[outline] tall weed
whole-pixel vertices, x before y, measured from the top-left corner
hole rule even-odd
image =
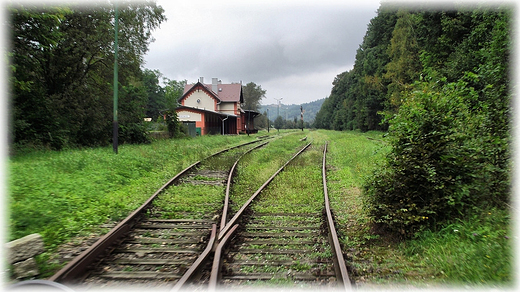
[[[417,234],[415,238],[403,244],[403,249],[412,260],[424,262],[427,266],[430,266],[452,284],[494,284],[503,285],[512,282],[512,237],[509,228],[509,212],[504,210],[494,208],[486,210],[478,215],[473,215],[464,220],[454,220],[438,231],[427,230]]]

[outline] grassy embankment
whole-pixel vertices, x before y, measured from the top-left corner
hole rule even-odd
[[[362,208],[362,185],[388,150],[379,133],[334,132],[321,130],[302,133],[273,141],[270,146],[244,158],[243,166],[239,168],[240,183],[235,188],[236,193],[251,194],[301,146],[306,143],[297,140],[306,135],[318,146],[329,140],[328,164],[329,190],[332,206],[342,235],[341,240],[351,268],[351,277],[358,285],[408,285],[421,286],[462,284],[507,285],[512,281],[512,255],[509,212],[501,210],[483,210],[472,218],[454,221],[435,232],[423,232],[414,240],[402,242],[374,234],[370,228],[370,220]],[[220,149],[254,139],[246,136],[230,137],[211,136],[194,139],[156,142],[150,145],[121,146],[119,155],[114,155],[111,148],[106,148],[57,152],[39,152],[11,158],[8,162],[9,177],[8,184],[9,240],[35,232],[43,234],[49,252],[54,251],[59,245],[76,237],[102,233],[106,230],[98,226],[104,223],[120,220],[137,207],[171,177],[190,164]],[[235,195],[235,208],[239,208],[243,202]],[[283,175],[301,174],[290,171]]]

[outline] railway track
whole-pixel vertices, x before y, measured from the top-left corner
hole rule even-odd
[[[309,143],[304,146],[263,184],[240,208],[232,203],[237,195],[231,189],[239,159],[248,153],[267,144],[269,142],[252,142],[218,152],[204,160],[195,163],[179,173],[154,194],[139,208],[88,249],[48,280],[52,283],[75,284],[90,287],[136,287],[140,286],[166,288],[175,291],[192,289],[201,290],[238,289],[271,286],[297,288],[337,288],[350,291],[350,283],[336,233],[328,199],[326,180],[326,144],[323,148],[323,154]],[[225,185],[225,198],[221,194]],[[317,167],[321,162],[322,168]]]
[[[319,166],[319,157],[316,153],[318,149],[313,149],[299,157],[298,156],[312,144],[309,144],[293,157],[294,165],[287,167],[287,176],[294,179],[290,181],[279,173],[287,164],[283,167],[246,202],[231,221],[227,223],[219,237],[220,241],[216,251],[209,287],[210,292],[219,289],[225,290],[242,289],[246,287],[285,287],[306,289],[329,288],[350,290],[350,283],[336,233],[329,204],[326,180],[326,144],[322,156],[321,180]],[[316,187],[322,180],[323,192],[316,191]],[[272,180],[275,187],[266,187]]]
[[[181,278],[198,259],[202,255],[207,256],[214,242],[222,208],[222,191],[226,183],[231,166],[241,156],[268,143],[260,140],[225,149],[191,165],[182,171],[164,185],[139,208],[122,221],[108,233],[52,277],[49,281],[78,284],[94,287],[122,287],[130,285],[144,285],[148,287],[168,287]]]

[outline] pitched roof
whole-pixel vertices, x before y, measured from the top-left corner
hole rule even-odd
[[[217,94],[216,94],[209,88],[205,85],[199,82],[197,82],[197,83],[189,85],[185,85],[183,94],[178,100],[179,103],[184,99],[187,94],[194,90],[198,87],[203,87],[202,91],[203,90],[207,91],[208,95],[209,95],[214,98],[219,102],[221,102],[221,101]]]
[[[212,84],[203,84],[204,87],[211,92],[212,92],[223,102],[238,102],[243,103],[242,85],[238,83],[231,84],[217,84],[218,92],[213,92],[212,88]],[[191,90],[195,85],[200,83],[192,84],[184,86],[184,91],[183,96]]]

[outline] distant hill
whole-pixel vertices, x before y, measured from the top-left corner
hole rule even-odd
[[[296,117],[300,121],[300,106],[302,106],[304,111],[304,122],[312,123],[326,98],[315,101],[299,105],[291,104],[292,105],[280,104],[280,116],[285,119],[292,120]],[[269,109],[269,117],[271,121],[275,120],[277,116],[278,108],[278,104],[272,104],[270,105],[261,105],[260,110],[262,114]]]

